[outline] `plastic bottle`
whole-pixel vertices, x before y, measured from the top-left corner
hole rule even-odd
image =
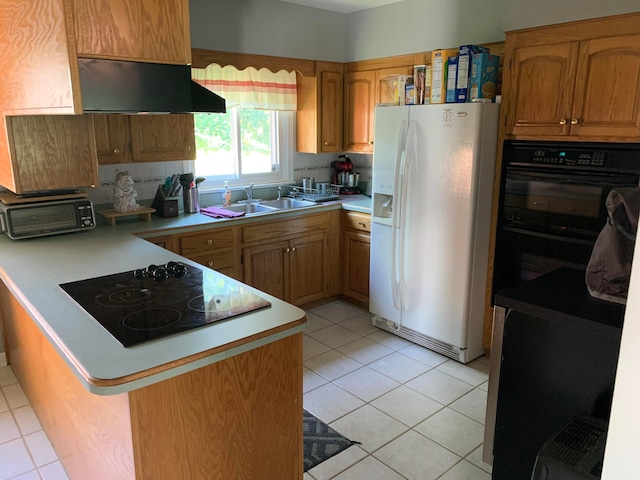
[[[228,181],[225,181],[225,187],[223,195],[223,205],[226,206],[230,206],[231,204],[231,191],[228,185]]]

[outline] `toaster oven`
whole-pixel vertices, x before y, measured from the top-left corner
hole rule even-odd
[[[0,204],[0,230],[10,238],[15,240],[87,230],[95,228],[95,218],[92,203],[86,199],[67,199],[69,200],[45,201],[17,204]]]

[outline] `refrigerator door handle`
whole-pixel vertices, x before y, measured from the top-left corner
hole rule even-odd
[[[401,310],[406,312],[409,307],[409,290],[407,283],[405,267],[406,255],[406,245],[407,201],[409,170],[413,163],[417,161],[417,148],[416,125],[416,121],[411,121],[408,126],[405,148],[405,153],[401,178],[400,205],[400,209],[401,217],[399,221],[398,240],[400,247],[398,250],[399,276],[399,294]]]
[[[400,295],[400,280],[398,266],[399,261],[398,256],[398,234],[400,226],[401,214],[401,202],[400,202],[402,174],[404,165],[407,128],[408,123],[406,120],[401,122],[399,129],[398,136],[395,162],[394,163],[394,188],[393,192],[395,205],[392,206],[391,256],[391,279],[392,297],[395,308],[401,310],[402,306]]]

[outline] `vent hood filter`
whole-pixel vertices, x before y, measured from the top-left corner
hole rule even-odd
[[[78,59],[83,109],[84,113],[124,113],[128,114],[145,113],[159,114],[198,113],[226,113],[226,104],[224,99],[191,80],[191,67],[187,65],[176,65],[80,58]]]

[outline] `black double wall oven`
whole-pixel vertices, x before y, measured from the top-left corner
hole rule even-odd
[[[498,291],[518,285],[564,266],[584,269],[589,261],[594,244],[608,217],[605,202],[607,196],[612,189],[623,186],[640,186],[640,144],[580,143],[524,141],[508,141],[504,143],[494,266],[492,303]]]

